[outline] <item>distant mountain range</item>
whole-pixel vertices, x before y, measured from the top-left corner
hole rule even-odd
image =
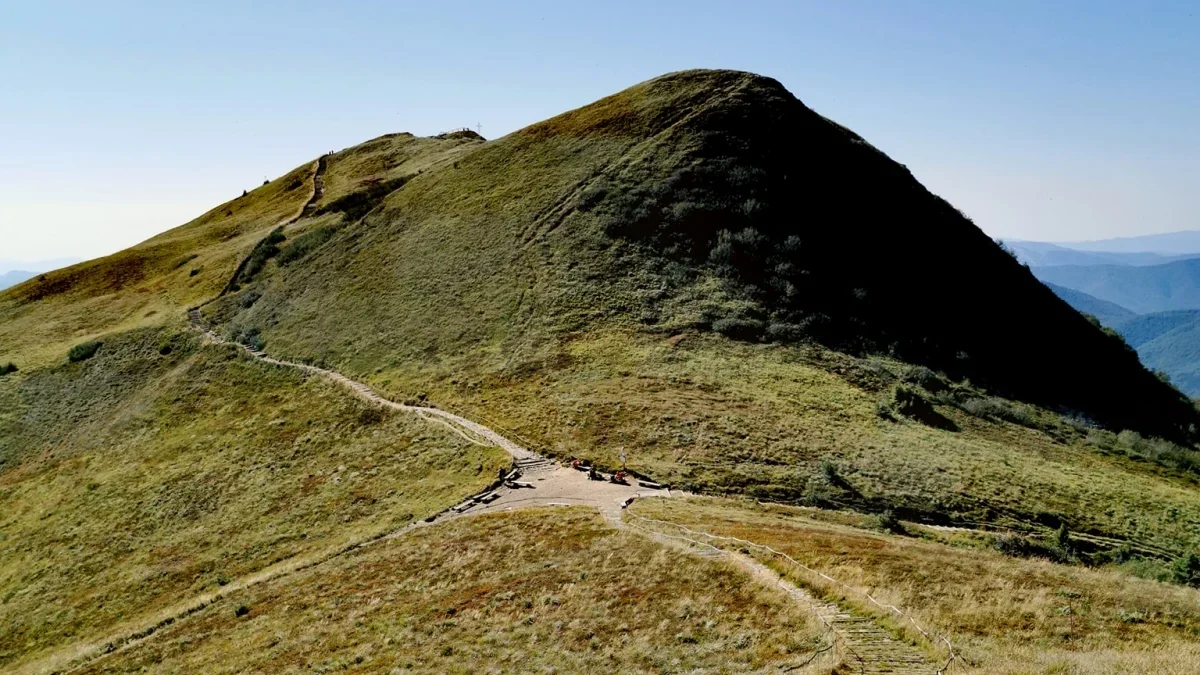
[[[1112,327],[1140,316],[1139,314],[1117,304],[1100,299],[1083,292],[1048,282],[1044,282],[1053,292],[1081,313],[1092,315],[1101,321],[1105,325]]]
[[[5,259],[0,259],[0,290],[16,285],[41,273],[68,266],[81,261],[77,258],[60,258],[55,259],[36,261],[20,261]]]
[[[1064,244],[1021,241],[1004,242],[1055,294],[1079,311],[1096,317],[1101,323],[1119,332],[1149,368],[1165,373],[1177,387],[1193,397],[1200,397],[1200,232],[1179,232],[1153,236]]]
[[[1139,314],[1176,310],[1200,309],[1200,257],[1158,265],[1146,266],[1118,265],[1069,265],[1032,267],[1034,273],[1040,280],[1083,292],[1105,301],[1114,303]]]
[[[16,270],[23,270],[37,273],[44,272],[68,266],[82,261],[82,258],[68,257],[60,258],[30,261],[26,260],[17,260],[0,258],[0,273],[4,273]]]
[[[24,270],[11,270],[6,272],[0,273],[0,290],[10,287],[35,276],[38,273]]]
[[[1158,265],[1185,259],[1200,257],[1200,253],[1188,253],[1171,255],[1154,252],[1108,252],[1086,251],[1069,248],[1064,245],[1043,242],[1021,241],[1006,241],[1005,245],[1013,251],[1021,261],[1033,267],[1076,265],[1102,265],[1147,266]]]
[[[1176,232],[1060,244],[1067,248],[1084,251],[1115,253],[1160,253],[1168,256],[1186,254],[1200,254],[1200,229]]]

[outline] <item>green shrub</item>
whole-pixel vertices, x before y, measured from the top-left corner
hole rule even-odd
[[[923,366],[910,366],[905,370],[901,376],[902,381],[914,384],[918,386],[932,394],[938,394],[948,389],[949,385],[945,380],[932,370]]]
[[[1172,573],[1172,579],[1177,583],[1196,587],[1200,587],[1200,556],[1193,552],[1178,558],[1173,564],[1171,569]]]
[[[842,481],[837,464],[828,459],[822,460],[820,467],[822,472],[822,473],[828,482],[832,484],[840,484]]]
[[[331,239],[335,231],[332,227],[324,226],[309,230],[292,240],[288,245],[281,248],[276,261],[281,265],[287,265],[304,257],[313,250],[319,247]]]
[[[366,426],[377,424],[383,421],[384,417],[382,411],[377,407],[372,406],[362,409],[358,416],[358,424]]]
[[[70,362],[78,362],[86,360],[95,355],[102,345],[101,341],[92,340],[73,346],[68,353],[68,358]]]
[[[903,524],[897,517],[892,510],[888,509],[881,513],[877,518],[877,525],[879,529],[885,532],[902,535],[908,533]]]
[[[257,351],[261,351],[265,348],[265,343],[261,337],[259,329],[242,325],[237,325],[232,328],[230,338],[235,342],[237,342]]]
[[[252,251],[238,279],[241,283],[245,283],[253,279],[265,266],[268,261],[280,252],[278,245],[286,239],[282,232],[282,227],[278,227],[256,245]]]
[[[752,340],[757,338],[763,333],[764,327],[763,322],[753,319],[731,318],[722,318],[713,322],[712,326],[713,330],[725,336],[740,340]]]
[[[250,611],[249,607],[244,604],[239,604],[234,611],[235,617],[242,617],[247,615]]]
[[[0,365],[0,376],[7,375],[18,371],[17,367],[13,362],[9,362],[3,365]]]
[[[1123,454],[1135,460],[1146,461],[1200,475],[1200,452],[1193,448],[1179,445],[1160,438],[1146,438],[1131,430],[1125,430],[1116,435],[1106,432],[1098,431],[1089,435],[1088,442],[1108,451]]]
[[[1060,563],[1075,562],[1069,552],[1055,545],[1050,545],[1036,539],[1012,533],[1006,533],[995,536],[993,540],[993,546],[997,551],[1013,557],[1028,558],[1041,558]]]
[[[328,213],[342,213],[345,222],[353,222],[359,220],[372,210],[385,198],[392,192],[400,188],[410,179],[409,175],[384,181],[369,183],[362,189],[343,196],[318,209],[316,214],[320,215]]]
[[[890,405],[891,410],[898,414],[928,426],[955,431],[959,428],[954,422],[937,411],[932,404],[919,390],[904,384],[896,386],[892,395]]]
[[[1032,428],[1037,428],[1038,424],[1025,406],[1018,405],[997,397],[987,397],[985,398],[973,398],[960,403],[959,408],[973,416],[985,419],[997,419]]]

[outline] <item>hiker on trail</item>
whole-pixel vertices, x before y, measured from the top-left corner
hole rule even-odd
[[[602,480],[596,470],[594,465],[589,467],[588,474],[588,478],[591,480]]]
[[[498,468],[498,477],[497,475],[498,480],[504,480],[507,474],[507,470],[503,467]]]

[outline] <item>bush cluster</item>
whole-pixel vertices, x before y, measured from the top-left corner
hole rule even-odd
[[[67,356],[70,362],[78,362],[86,360],[90,358],[96,354],[102,345],[101,341],[92,340],[73,346],[69,351]]]
[[[993,540],[993,546],[997,551],[1013,557],[1030,558],[1041,558],[1064,564],[1077,562],[1069,543],[1069,535],[1063,536],[1064,529],[1060,531],[1053,541],[1046,541],[1036,538],[1013,533],[998,534]]]
[[[1087,442],[1107,452],[1122,454],[1132,459],[1150,462],[1163,466],[1177,469],[1200,475],[1200,451],[1194,448],[1183,446],[1161,438],[1146,438],[1134,431],[1126,430],[1116,434],[1093,428],[1088,434]]]
[[[954,422],[937,411],[932,403],[920,389],[901,383],[896,386],[887,405],[891,412],[929,426],[948,430],[957,431],[958,427]]]
[[[0,376],[7,375],[18,371],[18,367],[12,362],[8,362],[8,363],[0,365]]]
[[[287,265],[306,256],[313,250],[319,247],[331,239],[335,231],[332,227],[325,226],[312,229],[295,238],[287,245],[281,248],[277,257],[277,262],[281,265]]]
[[[997,419],[1032,428],[1038,428],[1037,421],[1030,413],[1027,407],[996,397],[981,397],[966,400],[960,403],[958,407],[965,412],[979,418],[988,419]]]
[[[322,215],[328,213],[342,213],[345,221],[353,222],[359,220],[376,207],[388,195],[406,184],[411,176],[404,176],[388,180],[370,183],[364,188],[343,196],[318,209],[316,215]]]
[[[279,244],[286,240],[282,226],[276,228],[266,237],[258,242],[235,279],[235,285],[248,283],[263,269],[268,261],[280,252]]]
[[[237,342],[257,351],[261,351],[265,348],[265,343],[261,336],[258,328],[241,325],[236,325],[232,328],[230,337],[233,341]]]

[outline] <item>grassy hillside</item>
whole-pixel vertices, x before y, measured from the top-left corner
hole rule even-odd
[[[639,469],[698,490],[744,492],[787,501],[852,503],[867,510],[898,509],[940,522],[1001,520],[1033,527],[1071,526],[1179,551],[1198,542],[1179,514],[1195,511],[1193,450],[1164,445],[1160,453],[1091,428],[1090,416],[1119,431],[1127,427],[1182,437],[1196,416],[1189,403],[1140,366],[1135,355],[1068,307],[948,205],[924,191],[905,171],[849,132],[809,111],[771,80],[742,73],[699,71],[667,76],[481,146],[444,166],[409,179],[357,225],[342,228],[296,263],[273,269],[245,290],[205,309],[233,335],[256,331],[272,354],[323,363],[360,377],[401,400],[422,397],[507,429],[553,455],[594,457],[613,465],[623,448]],[[907,247],[915,240],[955,251],[953,267],[923,264]],[[822,461],[838,462],[850,488],[830,495],[819,479]],[[846,207],[848,191],[877,193],[890,212]],[[992,398],[996,392],[1025,396],[1076,416],[1069,417]],[[948,377],[907,367],[900,359],[933,364]],[[897,218],[923,223],[898,234]],[[850,351],[839,355],[806,339]]]
[[[1200,259],[1193,258],[1160,265],[1137,267],[1112,265],[1039,267],[1033,271],[1043,281],[1082,291],[1100,299],[1120,305],[1140,314],[1165,311],[1200,309]]]
[[[258,239],[278,223],[293,216],[309,198],[315,162],[296,169],[242,197],[227,202],[192,221],[119,253],[46,273],[0,293],[0,357],[26,368],[53,363],[73,344],[109,331],[179,321],[181,309],[212,297],[224,286],[230,274]]]
[[[85,361],[0,378],[0,592],[0,669],[82,638],[95,638],[275,564],[288,564],[399,527],[452,504],[491,481],[504,456],[407,415],[382,416],[330,384],[257,363],[233,349],[199,345],[194,335],[146,329],[107,338],[96,355]]]
[[[901,607],[920,624],[946,636],[966,661],[957,661],[948,672],[981,673],[1057,673],[1087,675],[1127,673],[1169,673],[1181,675],[1192,672],[1200,654],[1200,590],[1167,586],[1126,576],[1117,568],[1082,570],[1041,560],[1013,558],[995,550],[1004,537],[933,531],[908,526],[902,535],[869,530],[871,523],[853,516],[718,500],[689,501],[648,500],[635,504],[627,521],[753,553],[781,573],[832,598],[840,598],[920,641],[910,622],[870,602],[867,593],[883,604]],[[737,542],[714,540],[643,519],[665,520],[697,532],[736,537],[774,548],[810,568],[810,572],[783,558]],[[822,572],[846,587],[814,575]]]
[[[335,227],[358,216],[357,209],[373,207],[386,193],[378,194],[379,186],[395,188],[395,178],[413,175],[447,162],[479,142],[470,138],[419,138],[396,133],[326,157],[324,196],[319,203],[318,218],[294,221],[311,195],[317,162],[308,163],[240,197],[220,205],[196,219],[118,253],[46,273],[0,293],[0,357],[24,367],[52,364],[73,344],[114,330],[179,323],[184,309],[214,298],[228,283],[235,270],[269,232],[284,223],[290,223],[284,236],[298,237],[306,231],[324,226]],[[349,192],[372,193],[365,199],[343,200]]]
[[[598,668],[623,673],[696,672],[774,672],[806,661],[822,643],[816,619],[773,589],[726,565],[689,556],[607,527],[595,514],[573,508],[475,517],[426,529],[308,571],[286,584],[271,584],[231,599],[249,610],[245,616],[236,616],[232,605],[214,606],[153,642],[96,662],[86,673],[167,672],[231,673],[252,670],[314,669],[319,671],[467,673],[484,672],[595,672]]]
[[[1145,364],[1168,375],[1173,383],[1186,393],[1194,397],[1200,397],[1200,311],[1178,311],[1144,315],[1120,324],[1118,328],[1136,349]]]
[[[1057,296],[1080,312],[1094,316],[1105,325],[1110,327],[1118,325],[1133,319],[1139,315],[1134,312],[1114,303],[1108,302],[1079,291],[1050,283],[1046,283],[1047,287],[1051,289]]]
[[[811,625],[739,574],[602,528],[593,517],[572,512],[506,515],[430,528],[341,557],[325,557],[447,506],[489,482],[506,458],[416,417],[381,415],[329,384],[206,341],[184,326],[184,309],[198,305],[217,330],[278,357],[328,365],[399,400],[421,400],[463,413],[547,454],[629,465],[677,487],[1046,536],[1065,524],[1079,540],[1079,561],[1092,563],[1115,551],[1147,569],[1160,571],[1200,547],[1200,454],[1194,447],[1196,409],[1140,365],[1132,351],[1081,317],[952,208],[862,138],[807,109],[773,80],[731,71],[690,71],[661,77],[492,142],[464,132],[434,139],[391,134],[323,158],[127,251],[45,275],[0,293],[0,362],[19,366],[0,381],[0,669],[51,670],[121,634],[219,593],[231,597],[91,666],[99,670],[222,671],[272,665],[442,671],[504,657],[507,669],[603,666],[614,671],[779,669],[817,648]],[[296,574],[248,589],[240,581],[299,568]],[[1154,591],[1152,602],[1174,603],[1172,592]]]
[[[431,365],[505,372],[567,336],[608,326],[662,334],[697,328],[745,341],[790,344],[810,338],[844,351],[888,353],[1020,398],[1081,411],[1112,426],[1178,436],[1197,420],[1194,409],[1058,299],[952,207],[924,189],[906,170],[847,130],[807,109],[772,79],[728,71],[691,71],[665,76],[479,147],[451,164],[418,175],[390,195],[361,225],[341,231],[306,261],[263,283],[251,308],[214,315],[256,328],[283,354],[320,359],[361,374],[387,367],[413,374]]]

